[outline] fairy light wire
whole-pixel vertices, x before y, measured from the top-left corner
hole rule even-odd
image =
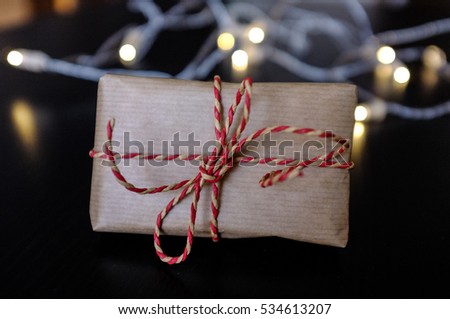
[[[347,19],[329,13],[298,7],[301,2],[291,1],[280,1],[268,8],[262,9],[262,5],[249,2],[232,2],[225,4],[219,0],[206,0],[180,1],[164,13],[152,0],[128,0],[128,8],[143,15],[147,21],[140,26],[126,26],[119,30],[106,40],[93,55],[80,55],[75,63],[49,57],[42,52],[18,49],[13,51],[18,59],[7,62],[15,67],[36,72],[51,72],[92,81],[96,81],[105,73],[113,73],[160,77],[173,77],[187,79],[199,79],[207,77],[217,65],[237,52],[243,57],[242,49],[247,55],[247,61],[241,66],[244,70],[252,58],[242,45],[246,42],[252,45],[257,45],[264,58],[306,80],[327,82],[331,81],[348,82],[354,77],[373,70],[378,63],[390,64],[398,60],[400,64],[422,59],[424,48],[413,48],[391,49],[394,46],[407,44],[450,32],[450,18],[433,21],[417,26],[374,34],[370,21],[364,8],[358,0],[344,0],[339,7],[347,14]],[[214,26],[215,29],[199,49],[197,55],[179,73],[174,75],[163,72],[147,70],[113,69],[105,69],[102,67],[121,57],[124,65],[137,63],[147,55],[160,33],[166,30],[182,30],[195,29]],[[417,119],[430,119],[450,113],[450,101],[423,109],[385,101],[374,95],[361,93],[360,98],[368,95],[385,103],[387,113],[406,118]],[[311,34],[323,34],[340,53],[332,65],[318,66],[310,64],[305,58],[312,48]],[[217,47],[217,37],[227,31],[236,38],[232,46],[225,50]],[[243,39],[252,26],[262,27],[263,37],[254,44],[249,38]],[[403,66],[397,69],[398,82],[407,82],[409,78],[409,70]],[[442,61],[433,61],[439,74],[450,67],[445,58],[445,53]],[[387,54],[383,60],[377,55],[377,51],[384,46]],[[128,48],[132,54],[128,56],[119,55],[119,50]],[[430,51],[434,59],[440,53]]]

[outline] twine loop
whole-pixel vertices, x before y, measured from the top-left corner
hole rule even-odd
[[[242,139],[240,137],[248,122],[251,108],[252,88],[252,81],[249,77],[242,81],[236,93],[235,99],[228,111],[226,119],[222,120],[221,80],[219,76],[214,76],[214,131],[217,144],[209,156],[194,154],[178,154],[172,155],[132,153],[120,154],[112,150],[112,135],[115,122],[112,118],[107,125],[107,139],[105,152],[91,150],[90,154],[91,158],[101,158],[111,162],[111,170],[117,181],[128,190],[140,194],[152,194],[181,189],[180,193],[171,200],[160,212],[157,216],[154,233],[154,244],[156,252],[161,260],[171,265],[185,261],[191,250],[195,229],[197,206],[202,188],[206,183],[211,184],[211,206],[210,229],[212,241],[219,241],[218,219],[220,206],[219,197],[221,184],[226,174],[237,163],[251,163],[284,165],[285,168],[272,171],[264,175],[259,182],[261,187],[266,187],[303,175],[304,168],[311,166],[326,168],[350,169],[354,166],[352,162],[341,163],[334,158],[349,149],[349,140],[338,136],[331,132],[307,128],[302,128],[290,126],[277,126],[263,128]],[[270,133],[278,133],[284,132],[314,136],[333,139],[338,145],[337,149],[333,148],[330,152],[304,161],[286,158],[259,158],[240,156],[241,149],[249,142]],[[153,187],[138,187],[127,181],[117,165],[116,159],[137,158],[152,160],[197,160],[199,164],[199,172],[189,180],[184,180],[177,183]],[[161,246],[160,237],[162,230],[163,220],[175,206],[193,192],[188,226],[186,245],[182,253],[178,256],[173,257],[165,254]],[[244,100],[241,120],[234,133],[231,129],[236,111],[242,100]]]

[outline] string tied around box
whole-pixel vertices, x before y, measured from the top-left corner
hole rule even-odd
[[[252,95],[252,81],[249,77],[242,81],[236,93],[235,98],[228,111],[226,119],[222,120],[223,110],[221,91],[221,80],[219,76],[214,76],[214,129],[216,144],[210,155],[192,154],[175,154],[171,155],[157,154],[128,153],[123,154],[113,151],[112,142],[113,131],[115,123],[114,119],[109,120],[107,124],[107,140],[104,146],[104,152],[91,150],[89,155],[93,158],[101,158],[110,162],[111,170],[117,181],[128,190],[140,194],[153,194],[181,189],[180,193],[171,199],[167,205],[161,210],[157,216],[154,234],[154,246],[157,254],[162,261],[172,265],[185,261],[192,248],[197,210],[197,206],[203,186],[207,183],[212,184],[211,201],[210,233],[213,241],[219,241],[218,219],[220,207],[220,190],[223,177],[238,163],[252,163],[278,165],[284,165],[282,169],[274,170],[264,175],[259,182],[262,188],[303,175],[304,168],[311,166],[326,168],[350,169],[355,165],[351,162],[336,160],[336,156],[341,154],[350,148],[349,140],[336,135],[329,131],[283,125],[262,128],[244,138],[239,139],[249,120]],[[332,139],[337,145],[329,152],[304,160],[275,157],[262,158],[243,156],[241,151],[246,144],[267,134],[281,132],[298,134]],[[121,172],[116,161],[120,159],[131,159],[134,158],[163,161],[182,160],[191,161],[195,160],[199,162],[199,172],[190,179],[171,184],[154,187],[137,187],[128,181]],[[185,249],[179,256],[169,256],[165,254],[161,246],[160,236],[162,231],[163,221],[174,207],[193,192]],[[242,118],[234,133],[231,129],[237,109],[243,103],[243,111]]]

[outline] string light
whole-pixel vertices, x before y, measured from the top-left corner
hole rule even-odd
[[[258,27],[253,27],[249,30],[248,35],[248,37],[251,42],[255,44],[259,44],[259,43],[263,42],[265,35],[264,31],[262,28]]]
[[[400,84],[404,84],[408,82],[410,78],[410,72],[406,67],[402,66],[398,67],[397,67],[394,72],[393,77],[395,81],[396,82]]]
[[[260,57],[285,69],[307,81],[336,82],[351,82],[360,76],[380,67],[388,67],[379,70],[385,73],[379,80],[391,85],[393,81],[398,84],[408,83],[411,72],[403,65],[421,58],[428,71],[445,77],[450,67],[442,50],[434,46],[429,46],[424,50],[414,47],[405,47],[406,44],[430,38],[434,36],[450,32],[450,18],[433,21],[417,26],[374,34],[367,14],[359,0],[347,0],[340,2],[348,18],[343,19],[327,12],[320,12],[299,6],[294,2],[289,2],[274,14],[265,12],[257,3],[233,1],[224,3],[220,0],[194,1],[181,1],[167,10],[162,10],[151,0],[128,0],[128,8],[141,14],[148,20],[141,25],[124,27],[109,37],[93,55],[81,55],[75,60],[54,59],[40,51],[18,49],[8,53],[7,60],[10,65],[33,72],[50,72],[95,81],[105,74],[110,73],[158,77],[172,77],[186,79],[205,79],[217,65],[231,56],[233,70],[242,71],[248,69],[249,57],[254,64]],[[220,30],[233,30],[233,32],[223,32],[217,37],[212,34],[197,51],[197,55],[176,75],[151,70],[105,69],[105,65],[118,60],[125,65],[138,62],[146,56],[162,32],[216,27]],[[381,119],[390,114],[410,119],[430,119],[450,113],[450,101],[422,109],[385,101],[370,92],[362,93],[365,88],[359,87],[360,96],[364,99],[367,113],[365,121],[376,118]],[[328,65],[313,65],[306,58],[315,48],[314,34],[330,40],[329,45],[339,49],[336,59]],[[369,57],[376,56],[379,63],[375,66]],[[268,35],[276,35],[269,41],[265,41]],[[402,46],[396,52],[391,46]],[[241,40],[246,37],[248,41],[236,41],[237,36]],[[262,44],[253,47],[248,42]],[[372,103],[378,99],[383,103]],[[374,92],[381,93],[376,87]],[[264,29],[257,25],[264,25]],[[386,44],[380,47],[379,43]]]
[[[16,50],[13,50],[9,52],[7,56],[7,61],[10,65],[15,66],[20,66],[23,62],[24,58],[22,53]]]
[[[50,57],[44,53],[40,51],[36,51],[23,49],[16,49],[9,52],[7,56],[7,62],[11,65],[20,69],[35,72],[49,71],[52,66],[53,65],[49,65]]]
[[[232,62],[233,68],[237,71],[243,71],[247,69],[248,65],[248,55],[246,51],[242,50],[236,50],[232,55]]]
[[[376,121],[380,121],[384,120],[387,114],[387,104],[381,99],[377,98],[372,100],[371,100],[357,106],[355,109],[354,115],[355,121],[359,122]]]
[[[231,33],[227,32],[224,32],[220,34],[217,39],[217,46],[222,50],[226,51],[230,50],[234,47],[235,43],[235,39],[233,35]]]
[[[388,46],[382,46],[377,50],[376,55],[379,62],[383,64],[390,64],[394,62],[396,58],[396,54],[393,48]]]
[[[367,119],[368,115],[368,111],[366,107],[362,105],[357,105],[355,109],[354,114],[355,121],[363,121]]]
[[[133,45],[129,44],[122,45],[119,51],[119,55],[122,61],[127,62],[132,62],[136,57],[137,53],[136,49]]]

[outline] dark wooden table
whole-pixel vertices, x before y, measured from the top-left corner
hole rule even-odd
[[[358,153],[353,155],[357,166],[351,173],[350,240],[347,248],[340,249],[275,238],[224,240],[215,245],[208,239],[196,239],[193,251],[187,262],[176,266],[169,266],[160,262],[155,253],[151,236],[122,234],[94,233],[91,228],[88,211],[92,162],[87,153],[93,145],[96,101],[96,83],[47,74],[35,74],[16,70],[0,64],[0,144],[2,152],[0,159],[0,296],[4,298],[29,297],[67,298],[80,297],[131,298],[238,297],[298,298],[397,297],[447,297],[450,278],[450,118],[446,116],[432,121],[409,121],[389,116],[384,122],[367,124],[364,137],[358,143]],[[27,26],[0,34],[0,47],[23,47],[43,50],[58,58],[81,52],[92,53],[105,38],[123,25],[140,18],[124,11],[123,6],[89,9],[67,17],[47,16]],[[400,10],[377,11],[372,17],[376,31],[411,25],[450,15],[447,4],[423,5],[414,4]],[[441,89],[431,96],[422,95],[413,76],[411,87],[404,99],[425,105],[448,99],[450,84],[444,81]],[[433,39],[450,54],[450,36]],[[163,55],[164,43],[154,53],[164,67],[171,67]],[[185,238],[165,238],[167,246],[182,247]],[[371,82],[363,77],[360,82],[366,86]],[[271,78],[264,74],[254,80]],[[180,66],[187,57],[180,57]]]

